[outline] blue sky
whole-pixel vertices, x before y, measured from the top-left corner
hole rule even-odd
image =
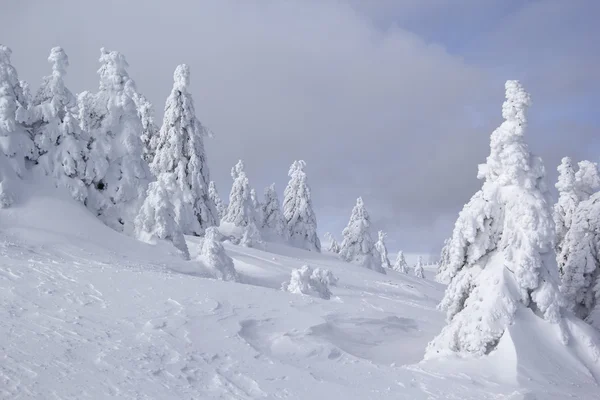
[[[259,192],[273,181],[281,194],[286,183],[288,167],[294,159],[305,158],[321,232],[330,231],[339,237],[357,197],[362,195],[376,227],[389,231],[390,250],[436,251],[450,231],[460,208],[481,185],[476,178],[477,164],[485,161],[491,132],[500,123],[504,81],[520,78],[534,100],[529,116],[528,140],[532,150],[545,160],[549,186],[553,185],[561,156],[599,161],[600,47],[593,39],[600,36],[597,24],[600,2],[588,0],[278,0],[174,0],[149,7],[144,0],[103,0],[82,2],[77,0],[12,2],[4,0],[0,17],[0,39],[13,50],[13,61],[21,76],[35,88],[49,69],[46,58],[51,46],[62,45],[72,61],[67,82],[72,91],[96,90],[99,47],[122,51],[131,65],[129,70],[140,91],[154,103],[159,117],[172,83],[172,73],[177,63],[189,63],[192,73],[192,89],[199,118],[217,134],[207,145],[211,173],[224,199],[232,183],[228,172],[238,159],[244,159],[250,180]]]

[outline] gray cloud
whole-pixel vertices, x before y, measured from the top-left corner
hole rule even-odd
[[[209,164],[222,196],[226,196],[230,187],[229,168],[243,157],[252,183],[260,193],[263,187],[275,181],[281,194],[286,183],[288,166],[294,159],[305,158],[321,231],[341,232],[356,198],[362,195],[377,227],[389,231],[393,250],[426,251],[437,248],[450,229],[457,213],[477,188],[476,167],[487,155],[489,134],[499,124],[504,82],[503,70],[516,73],[526,62],[516,57],[505,61],[509,67],[494,65],[495,55],[485,44],[489,43],[504,51],[512,43],[514,24],[511,19],[520,9],[493,1],[487,3],[464,0],[470,15],[485,19],[475,26],[452,24],[441,15],[461,14],[447,3],[436,9],[423,2],[291,1],[175,0],[151,4],[142,0],[120,1],[90,1],[64,0],[59,3],[39,0],[6,4],[0,17],[0,38],[13,49],[13,60],[21,76],[35,86],[49,70],[45,60],[51,46],[62,45],[71,58],[68,82],[73,91],[97,89],[97,62],[100,46],[124,52],[131,66],[130,71],[140,90],[154,103],[159,116],[169,91],[173,68],[182,61],[191,65],[192,87],[199,118],[217,134],[207,144]],[[572,127],[570,115],[551,123],[553,139],[548,145],[547,123],[532,124],[534,149],[552,161],[549,171],[568,147],[574,157],[585,153],[580,144],[564,139],[560,130],[568,127],[577,138],[590,138],[594,128],[587,123]],[[568,77],[574,63],[564,61],[554,73]],[[484,26],[489,27],[480,42],[468,35]],[[563,91],[583,83],[564,81]],[[531,42],[517,47],[522,54],[529,52]],[[445,43],[444,31],[451,36],[453,27],[458,33]],[[544,95],[558,97],[557,89]],[[585,68],[585,61],[578,60],[577,67]],[[541,91],[543,85],[533,82],[533,86]],[[535,15],[523,17],[527,21],[535,20]],[[557,57],[565,49],[554,48]]]

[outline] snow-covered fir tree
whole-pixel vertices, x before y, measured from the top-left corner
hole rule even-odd
[[[559,271],[562,275],[567,255],[563,245],[566,236],[571,227],[573,217],[580,202],[585,201],[600,188],[600,178],[596,164],[585,160],[578,163],[579,170],[575,172],[570,157],[564,157],[557,169],[559,173],[558,181],[555,185],[559,193],[558,201],[554,206],[554,211],[553,216],[556,227],[556,239],[555,244]]]
[[[561,286],[561,290],[567,302],[568,307],[580,317],[600,330],[600,309],[598,300],[600,297],[600,193],[596,193],[587,200],[582,201],[577,208],[573,216],[571,225],[564,239],[560,256],[563,263],[563,270]]]
[[[174,73],[174,82],[172,90],[166,102],[163,121],[157,141],[154,158],[151,167],[154,175],[169,174],[174,176],[177,184],[174,191],[170,192],[171,200],[175,208],[176,220],[185,234],[196,235],[202,235],[207,227],[216,225],[219,219],[217,211],[213,202],[209,196],[209,171],[204,146],[204,136],[209,135],[207,131],[196,117],[193,99],[188,90],[190,79],[190,73],[188,65],[182,64],[177,67]]]
[[[89,156],[86,166],[85,180],[89,187],[86,205],[94,212],[109,226],[116,230],[128,233],[133,232],[133,222],[145,197],[147,186],[152,177],[147,164],[143,159],[141,138],[143,127],[139,117],[134,99],[136,91],[135,84],[126,71],[128,65],[124,56],[120,52],[106,50],[102,47],[100,60],[101,66],[98,72],[100,79],[99,93],[84,92],[78,96],[79,116],[82,129],[90,135]]]
[[[26,173],[26,160],[33,158],[33,151],[34,147],[28,129],[22,122],[22,118],[17,118],[17,109],[27,107],[28,100],[24,92],[16,70],[11,63],[12,51],[6,46],[0,44],[0,150],[3,154],[5,168],[10,167],[18,177],[23,177]],[[12,173],[8,170],[4,172],[3,197],[7,200],[12,197],[9,187]]]
[[[438,264],[438,268],[436,273],[435,280],[439,282],[439,283],[448,284],[449,280],[444,282],[444,279],[449,279],[449,277],[444,275],[443,271],[445,271],[447,265],[450,261],[449,253],[450,251],[451,241],[450,239],[446,239],[442,248],[440,258]]]
[[[371,229],[370,218],[363,201],[361,197],[359,197],[353,210],[347,227],[343,231],[343,240],[340,247],[339,255],[341,259],[381,273],[385,273],[385,269],[381,266],[381,258],[379,253],[375,248],[371,235]]]
[[[229,203],[227,213],[223,221],[234,224],[235,226],[244,227],[250,223],[254,223],[256,215],[254,205],[251,196],[251,190],[248,178],[244,169],[244,164],[242,160],[239,160],[237,164],[231,169],[231,175],[234,181],[232,187],[229,197]]]
[[[385,239],[387,235],[387,234],[382,231],[378,231],[378,240],[375,244],[375,249],[379,252],[381,260],[381,264],[383,268],[391,268],[391,264],[388,257],[388,253],[387,248],[385,244]]]
[[[503,105],[502,114],[505,120],[491,135],[490,153],[485,164],[479,166],[478,178],[484,179],[483,186],[464,207],[457,220],[448,248],[449,261],[440,269],[441,279],[450,281],[440,306],[446,313],[448,324],[428,346],[425,357],[447,352],[462,352],[480,355],[487,354],[496,347],[507,326],[515,322],[515,314],[518,309],[527,309],[553,323],[561,321],[560,295],[558,289],[558,273],[552,245],[555,233],[550,199],[544,180],[545,171],[541,159],[530,154],[524,139],[527,122],[525,114],[531,98],[518,81],[506,81],[506,100]]]
[[[249,223],[244,227],[242,236],[240,240],[240,244],[245,247],[264,249],[265,248],[265,244],[263,240],[259,230],[254,221],[249,221]]]
[[[48,60],[52,67],[52,74],[43,78],[40,88],[27,109],[23,108],[19,109],[21,116],[31,128],[35,146],[33,158],[47,175],[53,178],[57,186],[66,188],[75,200],[86,203],[88,190],[84,181],[87,156],[87,149],[88,139],[80,129],[77,117],[76,98],[65,85],[64,78],[69,63],[67,55],[62,48],[56,47],[51,50]]]
[[[283,209],[283,214],[291,244],[297,247],[312,251],[321,252],[321,244],[317,234],[317,220],[312,206],[311,193],[310,189],[307,183],[307,177],[304,171],[306,164],[303,160],[293,162],[288,173],[290,180],[284,192]]]
[[[209,192],[208,192],[210,200],[212,201],[215,206],[219,220],[223,219],[227,212],[227,206],[223,202],[217,190],[216,185],[214,181],[210,181],[209,186]]]
[[[141,137],[143,148],[143,158],[150,166],[152,163],[155,155],[159,137],[158,133],[160,128],[156,124],[154,116],[154,109],[151,103],[142,95],[136,92],[133,97],[140,120],[142,124],[142,133]]]
[[[278,238],[287,239],[288,230],[287,231],[281,210],[278,196],[275,187],[274,183],[264,189],[264,200],[261,211],[262,221],[261,228],[265,231]]]
[[[424,274],[423,261],[421,256],[419,256],[417,262],[414,267],[414,273],[415,277],[420,278],[424,278]]]
[[[327,250],[330,252],[338,254],[340,250],[340,248],[339,244],[335,238],[330,232],[326,232],[324,236],[327,241],[329,242],[329,246]]]
[[[255,221],[258,228],[258,225],[262,225],[263,218],[262,209],[263,204],[258,200],[257,194],[254,188],[251,188],[250,192],[250,196],[254,210]]]
[[[158,240],[170,241],[182,254],[185,259],[189,259],[189,251],[182,232],[175,220],[175,214],[173,205],[170,201],[168,190],[169,184],[164,179],[169,177],[164,175],[156,181],[149,184],[146,197],[135,220],[135,233],[137,238],[148,243],[153,243]]]
[[[405,257],[403,251],[399,251],[396,258],[393,268],[395,271],[407,274],[408,272],[408,265],[405,259]]]
[[[217,279],[228,281],[240,281],[239,276],[234,266],[232,258],[227,255],[223,246],[220,240],[221,235],[216,227],[208,227],[205,231],[205,235],[203,239],[200,253],[198,259],[204,263],[209,268],[213,271]]]

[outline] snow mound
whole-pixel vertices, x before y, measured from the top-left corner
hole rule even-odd
[[[335,286],[338,280],[331,271],[324,269],[316,268],[314,269],[307,265],[306,265],[301,268],[292,270],[290,281],[283,283],[282,290],[292,293],[309,295],[329,300],[332,294],[328,286]]]

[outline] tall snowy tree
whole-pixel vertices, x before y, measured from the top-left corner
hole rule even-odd
[[[224,218],[227,212],[227,206],[223,202],[217,190],[216,185],[214,181],[210,181],[209,186],[209,197],[215,206],[219,219],[220,220]]]
[[[250,223],[255,221],[255,209],[252,201],[250,184],[244,169],[244,165],[242,160],[239,160],[237,164],[232,168],[231,175],[234,181],[232,187],[229,198],[229,204],[227,214],[224,219],[224,221],[234,224],[235,226],[244,227]]]
[[[78,96],[79,114],[82,129],[90,134],[89,157],[86,167],[86,182],[89,186],[87,206],[94,212],[109,226],[116,230],[133,233],[133,222],[145,197],[147,188],[151,175],[147,164],[142,158],[142,147],[141,138],[143,127],[139,117],[134,99],[136,91],[135,84],[126,71],[128,65],[124,56],[119,52],[102,49],[100,59],[101,66],[98,72],[100,79],[99,93],[93,94],[85,92]]]
[[[188,90],[190,79],[189,67],[183,63],[177,67],[174,73],[174,84],[171,93],[166,102],[163,121],[156,146],[155,154],[151,168],[155,175],[166,174],[173,174],[177,183],[175,191],[170,194],[172,203],[174,204],[177,222],[185,234],[202,235],[207,227],[216,225],[219,219],[215,206],[208,195],[210,178],[204,146],[204,136],[208,136],[208,131],[196,117],[193,99]]]
[[[375,249],[379,252],[381,260],[381,264],[383,268],[391,268],[391,264],[388,257],[388,253],[387,248],[385,244],[385,239],[387,235],[382,231],[378,231],[378,240],[375,244]]]
[[[288,173],[290,180],[284,192],[283,209],[283,216],[286,223],[291,244],[297,247],[317,252],[321,252],[321,244],[317,234],[317,220],[312,206],[311,193],[310,189],[307,183],[307,177],[304,171],[306,164],[303,160],[293,162]]]
[[[149,243],[153,243],[157,240],[163,240],[172,242],[175,247],[180,251],[185,259],[189,259],[189,251],[182,232],[175,220],[175,214],[173,205],[169,198],[168,187],[173,185],[164,180],[170,177],[164,174],[156,181],[149,184],[146,197],[135,220],[135,232],[138,239]]]
[[[399,251],[396,258],[393,268],[396,271],[407,274],[408,272],[408,265],[405,259],[405,257],[403,251]]]
[[[281,210],[278,196],[275,187],[274,183],[264,189],[264,201],[261,212],[262,220],[261,228],[279,238],[287,239],[287,231]]]
[[[359,197],[353,210],[347,227],[343,231],[343,240],[340,247],[339,255],[341,259],[381,273],[385,273],[385,269],[381,266],[381,258],[379,253],[375,248],[374,243],[371,237],[370,218],[363,201],[361,197]]]
[[[448,324],[428,346],[425,357],[446,352],[462,352],[480,355],[487,354],[496,347],[507,326],[515,322],[514,316],[518,309],[526,309],[551,322],[558,322],[561,317],[557,267],[552,246],[555,233],[549,194],[544,182],[545,171],[541,159],[530,154],[524,139],[527,122],[525,113],[530,103],[530,97],[518,81],[506,81],[506,100],[503,105],[502,114],[505,120],[491,135],[490,153],[485,164],[479,166],[478,178],[485,180],[483,186],[464,207],[457,220],[448,248],[449,261],[440,270],[441,278],[450,281],[440,306],[446,312]]]
[[[420,278],[424,278],[424,274],[423,261],[421,256],[419,256],[414,268],[414,273],[415,277]]]
[[[22,107],[27,107],[27,99],[15,68],[11,64],[12,51],[4,45],[0,45],[0,150],[3,154],[5,169],[9,167],[15,172],[18,177],[23,177],[26,172],[26,159],[32,159],[34,147],[29,133],[21,118],[17,118],[17,108]],[[3,197],[7,199],[12,196],[9,191],[11,171],[4,171]]]
[[[567,234],[571,227],[573,217],[580,202],[588,199],[591,195],[597,191],[600,186],[600,180],[597,165],[589,161],[582,161],[578,163],[579,171],[575,172],[570,157],[564,157],[557,169],[559,173],[558,181],[555,186],[558,190],[559,196],[558,202],[554,206],[554,211],[553,216],[556,227],[556,242],[555,240],[558,267],[561,275],[566,261],[566,251],[563,247],[563,243]]]
[[[31,128],[35,146],[34,158],[45,173],[53,178],[57,186],[66,188],[75,199],[83,203],[87,200],[87,188],[84,182],[87,154],[87,147],[88,141],[79,127],[76,112],[76,97],[65,87],[64,78],[69,62],[66,54],[62,48],[56,47],[51,50],[48,61],[52,66],[52,74],[45,77],[36,95],[27,109],[23,107],[19,110],[22,117]]]

